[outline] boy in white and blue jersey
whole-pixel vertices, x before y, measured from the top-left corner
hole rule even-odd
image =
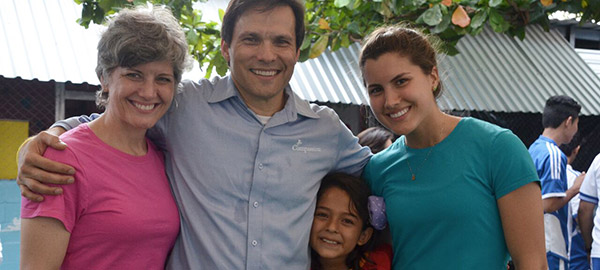
[[[570,227],[571,227],[570,216],[568,209],[568,199],[565,203],[549,209],[546,206],[546,199],[562,198],[566,198],[567,185],[566,174],[566,157],[559,149],[555,141],[540,134],[540,137],[530,146],[529,151],[535,164],[542,187],[542,196],[544,208],[544,218],[547,256],[549,269],[567,269]]]
[[[570,247],[568,251],[569,259],[569,270],[590,270],[590,265],[578,222],[578,210],[580,202],[580,196],[581,195],[575,195],[569,203],[569,206],[572,218],[572,229],[570,235]],[[578,155],[582,143],[581,137],[577,132],[569,144],[563,144],[559,146],[560,150],[567,156],[567,164],[566,168],[567,180],[567,188],[573,187],[575,180],[581,173],[573,168],[571,165]],[[580,188],[580,194],[583,191]]]
[[[537,140],[530,146],[529,151],[537,170],[541,182],[544,213],[546,248],[549,270],[557,270],[568,269],[568,254],[570,238],[571,224],[568,202],[578,193],[582,181],[582,177],[577,178],[572,187],[568,189],[566,172],[567,158],[563,152],[559,149],[558,145],[569,143],[577,131],[579,118],[578,117],[581,107],[575,100],[566,96],[553,96],[548,99],[544,108],[542,119],[544,130]]]

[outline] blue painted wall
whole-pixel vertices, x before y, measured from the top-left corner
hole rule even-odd
[[[0,241],[2,244],[2,251],[3,259],[0,265],[0,270],[19,270],[19,264],[20,232],[20,191],[14,180],[0,180]]]

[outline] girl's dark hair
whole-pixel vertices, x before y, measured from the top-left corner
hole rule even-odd
[[[363,146],[368,146],[373,154],[375,154],[385,149],[387,140],[393,140],[394,136],[391,132],[383,128],[379,127],[370,127],[359,133],[357,136],[359,139],[359,144]]]
[[[361,232],[365,230],[371,226],[369,222],[368,197],[372,194],[368,186],[364,180],[354,176],[343,173],[332,173],[325,176],[322,180],[321,185],[317,194],[317,205],[323,194],[331,188],[338,188],[344,191],[349,197],[349,204],[348,206],[350,210],[355,210],[363,224]],[[364,245],[357,245],[355,249],[348,255],[346,262],[347,267],[354,269],[360,269],[360,264],[361,260],[365,260],[370,263],[373,263],[366,256],[368,251],[373,250],[374,240],[374,234]],[[311,248],[311,270],[317,270],[322,269],[319,259],[319,255]]]

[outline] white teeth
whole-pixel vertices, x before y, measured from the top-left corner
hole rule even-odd
[[[338,244],[338,242],[329,240],[324,238],[321,238],[321,240],[327,243],[332,244]]]
[[[134,102],[133,105],[139,109],[148,111],[153,109],[155,106],[154,104],[148,105],[144,105],[137,103]]]
[[[273,76],[278,72],[276,71],[259,70],[252,69],[251,71],[255,74],[263,76]]]
[[[408,112],[409,108],[406,108],[394,114],[390,114],[390,117],[395,118],[400,117],[406,113]]]

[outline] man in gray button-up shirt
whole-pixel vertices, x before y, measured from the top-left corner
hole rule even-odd
[[[170,110],[148,134],[166,153],[166,168],[181,215],[181,232],[170,257],[167,269],[308,269],[310,265],[309,236],[320,179],[329,172],[338,171],[359,175],[370,156],[369,148],[363,148],[331,109],[311,104],[299,98],[288,85],[299,54],[299,48],[304,36],[303,6],[294,0],[231,0],[224,17],[222,31],[222,53],[230,66],[231,76],[196,82],[185,81]],[[66,129],[87,119],[83,117],[57,123]],[[22,168],[33,165],[25,164],[20,167],[21,176],[26,175]],[[21,184],[34,181],[21,177]],[[33,141],[41,144],[41,138]],[[37,191],[34,185],[26,185]]]

